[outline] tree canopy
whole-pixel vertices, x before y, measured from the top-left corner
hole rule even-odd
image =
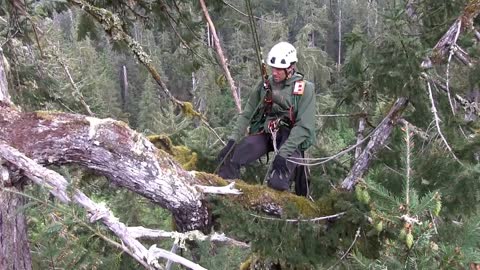
[[[477,267],[480,263],[479,174],[479,46],[478,17],[480,0],[439,1],[429,0],[308,1],[248,0],[244,2],[188,0],[136,1],[44,0],[38,1],[0,0],[0,41],[2,52],[0,81],[0,269],[179,269],[183,266],[192,269],[359,269],[372,268],[441,269]],[[242,179],[231,183],[215,175],[218,153],[232,129],[241,106],[261,80],[257,52],[265,56],[272,45],[287,40],[299,50],[297,70],[315,85],[317,105],[317,142],[308,151],[304,164],[309,171],[309,189],[307,197],[272,190],[263,184],[270,158],[264,158],[242,171]],[[260,51],[255,47],[254,36],[258,37]]]

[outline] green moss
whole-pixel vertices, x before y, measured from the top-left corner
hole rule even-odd
[[[183,102],[182,105],[182,109],[183,113],[187,116],[193,117],[197,116],[201,116],[201,114],[195,110],[192,103],[188,102]]]
[[[331,210],[331,208],[322,208],[310,201],[304,197],[301,197],[288,192],[280,192],[263,185],[252,185],[240,180],[235,180],[235,188],[241,190],[243,194],[235,197],[232,200],[247,208],[254,207],[258,205],[263,205],[271,203],[276,204],[284,208],[288,205],[292,205],[298,209],[298,213],[301,217],[308,218],[318,217],[327,213],[333,213],[331,212],[324,212],[326,209]],[[222,186],[228,185],[229,182],[216,175],[201,172],[197,172],[195,178],[199,180],[199,184],[203,185]]]
[[[159,149],[163,150],[173,156],[174,155],[173,148],[173,144],[169,137],[163,134],[159,134],[161,135],[155,135],[147,136],[147,139],[152,143]]]
[[[328,211],[324,211],[324,209],[320,208],[304,197],[294,196],[293,195],[290,199],[294,205],[297,211],[302,217],[307,218],[318,217],[319,213],[328,213]]]
[[[47,111],[36,111],[35,114],[37,118],[50,121],[53,121],[55,117],[55,112]]]
[[[196,168],[196,164],[198,160],[198,157],[196,153],[191,151],[188,147],[184,146],[174,146],[173,149],[173,155],[176,161],[177,161],[181,164],[184,169],[188,170],[192,170]]]
[[[247,270],[251,269],[252,258],[252,254],[250,257],[248,257],[246,261],[241,264],[239,270]]]
[[[195,173],[195,177],[198,181],[199,180],[196,184],[204,185],[209,186],[225,186],[229,184],[229,182],[222,178],[216,175],[203,172],[197,172]]]
[[[166,152],[172,156],[175,160],[181,164],[184,169],[188,170],[192,170],[196,168],[197,160],[198,162],[198,157],[197,153],[190,151],[192,150],[185,146],[175,146],[167,135],[160,134],[162,135],[156,135],[148,136],[147,139],[154,144],[157,148],[162,150]]]

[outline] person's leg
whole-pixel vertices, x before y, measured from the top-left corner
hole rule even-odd
[[[269,151],[270,147],[270,143],[269,134],[261,133],[262,134],[251,135],[246,137],[237,144],[232,152],[231,158],[227,157],[221,167],[220,167],[218,175],[225,179],[236,179],[240,177],[240,167],[248,164],[258,159]]]
[[[282,191],[290,189],[290,181],[297,165],[297,164],[287,161],[288,174],[284,175],[280,175],[277,171],[269,171],[268,180],[267,185],[272,188],[278,190]],[[289,129],[283,128],[278,131],[277,137],[277,148],[280,148],[283,143],[285,142],[289,135],[290,131]],[[290,157],[296,158],[301,157],[301,152],[297,149]]]
[[[294,171],[292,180],[295,184],[295,194],[301,196],[305,196],[309,195],[309,185],[310,183],[308,179],[308,167],[304,165],[298,165],[295,169]],[[305,157],[304,152],[301,152],[301,157],[303,158]]]

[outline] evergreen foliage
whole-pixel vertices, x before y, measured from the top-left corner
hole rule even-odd
[[[354,161],[352,152],[310,169],[310,197],[326,215],[346,212],[337,218],[318,222],[291,222],[287,219],[302,219],[301,209],[291,206],[275,221],[219,197],[208,197],[213,213],[214,229],[251,244],[250,251],[202,243],[194,250],[184,251],[183,256],[199,258],[199,263],[209,269],[236,269],[245,261],[271,269],[466,269],[473,263],[480,263],[479,174],[480,153],[478,116],[456,104],[454,116],[447,95],[438,87],[432,86],[441,129],[459,162],[447,150],[433,121],[432,106],[423,74],[448,82],[451,93],[479,102],[479,66],[467,67],[453,60],[428,70],[421,69],[420,64],[463,9],[468,1],[417,0],[414,6],[419,17],[413,20],[405,10],[406,1],[305,1],[251,0],[263,56],[280,39],[294,43],[299,53],[298,70],[315,84],[317,95],[317,142],[306,154],[314,158],[330,156],[356,143],[359,118],[364,117],[367,125],[363,135],[368,135],[383,118],[396,98],[405,95],[411,102],[402,117],[429,136],[424,139],[409,129],[395,128],[385,148],[375,158],[371,168],[352,194],[339,191],[337,187],[348,173]],[[26,111],[45,110],[86,113],[80,101],[81,95],[97,117],[110,117],[128,122],[130,126],[147,135],[162,133],[168,135],[190,170],[213,172],[218,164],[216,156],[223,145],[215,134],[196,118],[185,115],[170,102],[125,45],[109,39],[101,26],[86,13],[77,9],[68,10],[64,1],[25,1],[30,18],[14,11],[13,1],[0,1],[0,42],[11,67],[7,74],[13,100]],[[88,1],[120,15],[126,32],[142,45],[174,96],[181,100],[191,102],[223,140],[233,129],[237,113],[225,78],[219,65],[197,2],[182,0],[166,1]],[[45,191],[31,185],[26,194],[31,200],[22,211],[27,213],[34,267],[38,269],[138,269],[138,264],[105,241],[114,238],[104,227],[87,223],[83,210],[51,201]],[[248,18],[228,5],[233,5],[246,14],[242,2],[222,1],[207,1],[243,104],[260,79]],[[105,202],[123,223],[173,231],[169,213],[139,196],[116,188],[100,177],[70,166],[57,170],[96,201]],[[244,171],[242,177],[251,183],[262,183],[267,167],[265,159]],[[472,33],[461,34],[458,44],[477,60],[480,54],[478,43]],[[127,73],[129,95],[123,97],[120,72],[124,66]],[[169,250],[173,241],[162,241],[161,246]],[[65,71],[66,66],[76,87]]]

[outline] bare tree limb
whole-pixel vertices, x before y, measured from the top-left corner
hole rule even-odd
[[[384,145],[386,141],[389,137],[394,127],[398,120],[401,113],[405,108],[408,102],[407,98],[403,97],[397,99],[387,115],[377,127],[376,131],[372,134],[371,139],[358,158],[347,176],[343,181],[341,187],[351,191],[369,167],[370,164],[373,158],[376,154]]]
[[[354,156],[355,160],[359,157],[362,151],[362,147],[360,143],[364,138],[363,132],[364,132],[366,124],[366,120],[365,117],[360,117],[358,124],[358,128],[356,138],[357,136],[357,145],[358,145],[355,150],[355,154]]]
[[[452,46],[453,53],[457,60],[458,60],[465,65],[469,67],[472,67],[473,65],[472,61],[470,58],[470,57],[466,51],[457,45],[453,45],[455,46]]]
[[[359,239],[361,230],[360,229],[362,228],[358,227],[357,231],[356,231],[354,240],[353,240],[351,245],[349,247],[343,254],[341,258],[335,263],[326,270],[330,270],[335,268],[334,267],[338,265],[341,261],[343,261],[350,252],[357,241]]]
[[[431,86],[429,81],[427,81],[427,87],[429,96],[431,103],[431,110],[434,116],[435,123],[439,134],[448,150],[452,155],[456,161],[462,164],[460,160],[457,158],[452,149],[448,143],[441,130],[440,123],[440,118],[439,118],[435,104],[435,100],[434,100],[432,91]]]
[[[479,31],[475,29],[474,32],[475,38],[478,40],[476,41],[480,41],[480,32]]]
[[[0,103],[0,137],[15,148],[43,164],[58,164],[75,163],[104,175],[117,185],[131,190],[151,200],[172,212],[174,218],[181,231],[185,231],[205,228],[208,224],[208,216],[206,206],[201,202],[202,195],[191,185],[196,183],[192,175],[186,172],[166,153],[159,150],[142,135],[128,128],[126,124],[112,119],[100,119],[71,114],[39,112],[22,114],[11,107]]]
[[[230,194],[239,195],[243,193],[239,190],[234,188],[235,182],[232,182],[226,186],[220,187],[207,186],[199,185],[194,185],[199,189],[204,193],[213,194]]]
[[[450,71],[450,67],[451,59],[454,54],[453,45],[452,47],[450,50],[450,51],[447,62],[446,77],[446,85],[447,95],[451,110],[453,115],[455,115],[455,108],[452,101],[450,87],[449,88],[450,75],[449,77]],[[458,30],[456,39],[458,39],[458,36],[459,32]]]
[[[461,105],[465,112],[467,116],[468,115],[472,114],[478,116],[480,115],[480,108],[479,104],[475,101],[469,101],[468,99],[461,96],[457,94],[456,93],[453,97],[456,102]],[[429,75],[424,72],[420,76],[428,82],[429,82],[436,87],[437,87],[445,93],[447,93],[447,87],[445,83],[440,80]]]
[[[455,46],[460,32],[473,30],[473,20],[477,17],[480,12],[480,0],[471,0],[464,9],[463,13],[459,17],[451,26],[434,47],[432,55],[426,59],[422,62],[421,67],[427,69],[433,67],[434,64],[438,64],[443,62],[454,44]],[[466,61],[465,55],[459,54],[459,58],[463,63],[462,59]]]
[[[237,111],[241,113],[242,109],[241,106],[241,102],[237,92],[237,88],[228,68],[227,61],[225,57],[218,37],[216,32],[215,27],[209,15],[208,10],[204,1],[205,0],[199,0],[202,9],[205,17],[209,25],[212,32],[213,37],[215,46],[221,65],[223,69],[228,82],[229,82],[230,87],[237,109]]]
[[[57,198],[64,203],[69,203],[74,202],[86,209],[90,216],[89,218],[90,222],[100,221],[104,224],[116,235],[120,238],[134,259],[148,269],[152,267],[155,269],[161,269],[158,265],[157,256],[169,259],[193,269],[202,270],[206,269],[181,257],[168,251],[157,248],[154,246],[148,250],[134,237],[128,233],[128,227],[117,219],[108,208],[100,204],[95,203],[82,192],[78,190],[74,190],[73,195],[73,201],[67,193],[68,182],[58,173],[47,169],[39,165],[14,148],[0,140],[0,156],[23,171],[22,173],[37,184],[45,187]]]
[[[185,240],[195,240],[204,241],[208,240],[212,242],[219,243],[225,243],[229,245],[236,246],[243,248],[247,248],[251,247],[247,244],[225,236],[224,233],[220,234],[216,232],[210,235],[205,235],[199,231],[191,231],[183,233],[177,232],[166,232],[168,231],[150,229],[139,226],[135,227],[128,227],[128,232],[132,237],[137,238],[154,239],[174,239],[180,248],[185,248]]]
[[[318,217],[310,219],[281,219],[277,218],[260,216],[255,214],[250,214],[251,216],[262,219],[274,221],[282,221],[288,223],[310,222],[316,222],[326,220],[336,219],[346,214],[346,212],[343,212],[335,214],[321,217]]]

